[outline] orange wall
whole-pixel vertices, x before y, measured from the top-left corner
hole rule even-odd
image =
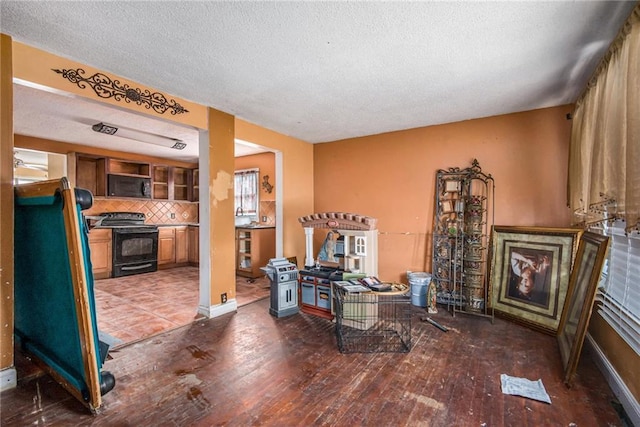
[[[572,106],[558,107],[388,133],[314,145],[314,188],[316,212],[331,211],[351,212],[378,218],[379,235],[378,272],[382,280],[407,280],[403,276],[407,270],[430,271],[435,178],[436,170],[452,167],[468,168],[475,157],[484,171],[495,178],[495,225],[568,226],[572,217],[566,205],[566,179],[571,122],[564,117],[572,110]]]

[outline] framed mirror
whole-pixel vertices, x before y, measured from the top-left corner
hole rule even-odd
[[[563,310],[557,335],[564,371],[564,381],[566,386],[570,387],[576,371],[593,306],[596,291],[607,250],[609,238],[592,232],[584,232],[580,239],[576,258],[570,279],[568,291]]]

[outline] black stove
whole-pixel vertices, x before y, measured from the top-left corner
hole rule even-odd
[[[149,272],[157,271],[158,229],[156,225],[145,224],[145,214],[133,212],[106,212],[94,217],[95,221],[94,227],[111,228],[113,237],[112,248],[113,262],[112,277],[117,277]]]

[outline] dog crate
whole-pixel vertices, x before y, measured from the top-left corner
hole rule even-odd
[[[357,293],[349,292],[339,287],[334,287],[335,319],[335,326],[338,348],[341,353],[409,352],[411,348],[411,317],[412,313],[410,295],[387,295],[383,292],[363,292]]]

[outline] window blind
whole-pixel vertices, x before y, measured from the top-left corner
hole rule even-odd
[[[605,266],[597,297],[601,304],[599,312],[602,316],[635,351],[640,356],[640,234],[636,231],[625,233],[625,221],[618,221],[609,227],[605,227],[605,232],[611,239],[608,259]]]

